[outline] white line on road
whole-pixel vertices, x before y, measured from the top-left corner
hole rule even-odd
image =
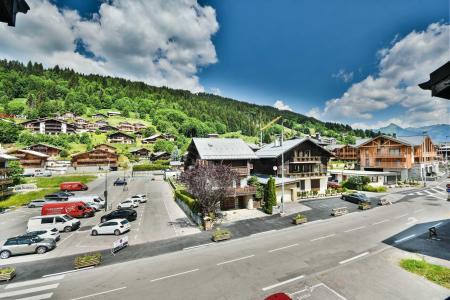
[[[414,213],[418,213],[424,210],[424,208],[419,209],[415,210],[414,209]]]
[[[45,293],[47,294],[42,294],[34,296],[22,298],[16,299],[17,300],[39,300],[48,299],[52,297],[53,295],[53,293]]]
[[[435,223],[434,227],[438,227],[443,224],[441,223],[443,222],[440,222],[436,224]]]
[[[63,238],[60,242],[59,240],[58,246],[59,246],[64,242],[71,237],[77,232],[79,231],[75,231],[73,232],[64,239]]]
[[[394,219],[398,219],[406,216],[409,214],[405,213],[407,214],[404,214],[394,217]]]
[[[320,237],[310,240],[311,242],[324,239],[335,236],[337,234],[332,233],[334,234],[332,234],[325,236]]]
[[[269,286],[262,288],[262,291],[266,291],[277,287],[282,285],[290,283],[294,281],[299,280],[305,277],[303,276],[305,275],[301,275],[296,277],[295,277],[282,282],[277,283],[270,286]]]
[[[417,234],[413,234],[408,236],[395,241],[396,244],[406,241],[415,237],[416,235]]]
[[[429,191],[429,190],[425,190],[423,191],[429,195],[433,195],[434,194]]]
[[[213,245],[215,243],[205,243],[207,244],[203,244],[189,247],[183,248],[183,250],[187,250],[194,249],[207,246]]]
[[[354,260],[360,258],[369,254],[369,252],[366,252],[362,253],[351,258],[344,260],[338,263],[340,264],[344,264]]]
[[[96,296],[102,295],[104,294],[113,292],[125,289],[126,288],[128,287],[120,287],[122,288],[118,288],[106,291],[93,294],[80,297],[71,299],[72,300],[76,300],[83,299]]]
[[[215,264],[218,266],[234,262],[250,258],[256,256],[254,255],[250,255],[248,256],[242,257],[235,259],[227,261],[222,262]]]
[[[300,245],[297,243],[294,244],[290,245],[274,249],[267,251],[270,253],[285,249],[289,248]]]
[[[0,293],[0,299],[3,298],[13,297],[15,296],[32,293],[38,292],[51,289],[56,289],[59,285],[59,283],[55,283],[57,284],[46,285],[32,288],[22,290],[14,291],[10,292]]]
[[[78,272],[92,269],[95,267],[93,266],[84,268],[81,269],[71,270],[63,272],[51,274],[44,275],[42,276],[43,278],[55,276],[66,274]]]
[[[362,229],[366,227],[367,226],[360,226],[362,227],[358,227],[354,228],[344,231],[346,233]]]
[[[55,276],[46,278],[42,278],[34,280],[32,280],[21,282],[9,284],[5,287],[5,289],[9,289],[21,287],[29,285],[34,285],[44,283],[51,281],[55,281],[60,280],[64,278],[64,275],[58,275],[60,276]]]
[[[387,222],[389,222],[389,219],[385,219],[380,221],[379,221],[372,224],[372,225],[376,225],[381,224]]]
[[[153,279],[149,282],[154,282],[169,278],[170,278],[182,275],[194,272],[199,271],[199,269],[195,269],[191,270],[179,273],[166,276],[154,279]]]

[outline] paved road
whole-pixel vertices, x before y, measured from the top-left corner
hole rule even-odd
[[[261,299],[266,295],[278,291],[285,291],[297,298],[307,296],[312,299],[444,299],[450,294],[448,290],[432,284],[417,276],[407,273],[396,266],[395,255],[398,245],[412,240],[411,235],[419,237],[426,233],[428,225],[445,224],[449,222],[450,204],[443,195],[440,199],[429,196],[406,196],[395,205],[380,207],[371,210],[276,231],[272,231],[216,244],[209,244],[177,252],[100,267],[90,270],[41,278],[36,281],[20,282],[0,288],[0,298],[12,295],[16,298],[43,295],[40,299],[222,299]],[[430,206],[430,198],[437,199]],[[389,243],[383,242],[391,239]]]

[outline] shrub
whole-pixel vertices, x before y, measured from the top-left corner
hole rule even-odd
[[[364,185],[362,189],[363,191],[374,192],[385,192],[387,191],[386,187],[383,186],[375,187],[369,185],[365,185],[365,187]]]
[[[15,271],[15,268],[9,267],[3,267],[5,268],[0,268],[0,275],[6,275],[11,273]]]
[[[177,189],[176,191],[175,189],[175,197],[182,201],[190,208],[193,213],[198,213],[199,211],[198,202],[185,190],[181,189]]]
[[[227,229],[222,229],[218,228],[214,231],[213,236],[213,240],[215,241],[220,240],[226,238],[230,238],[231,236],[231,232]]]
[[[297,214],[295,217],[295,219],[299,220],[307,218],[306,217],[306,216],[301,214]]]
[[[277,204],[276,193],[275,179],[271,177],[270,177],[266,185],[265,190],[265,200],[264,211],[269,214],[272,214],[272,208]]]
[[[65,149],[63,149],[62,151],[61,149],[60,156],[60,157],[65,158],[67,158],[69,156],[69,152]]]
[[[167,169],[168,166],[167,165],[157,164],[141,164],[139,165],[134,165],[133,167],[133,171],[150,171],[159,170],[163,170]]]
[[[365,176],[352,176],[342,183],[342,186],[345,188],[352,189],[361,190],[363,186],[367,185],[370,181],[370,178]]]
[[[157,160],[153,162],[153,164],[162,165],[166,165],[168,166],[170,162],[170,160]]]

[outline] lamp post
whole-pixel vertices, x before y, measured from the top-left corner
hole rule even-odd
[[[105,202],[105,208],[104,206],[105,212],[107,211],[108,203],[108,196],[107,185],[108,185],[107,181],[108,171],[110,167],[110,163],[108,160],[108,167],[105,172],[105,188],[104,192]]]
[[[281,205],[281,214],[285,213],[284,212],[284,153],[283,149],[281,149],[282,151],[281,155],[282,165],[281,176],[282,174],[282,188]],[[284,119],[281,119],[282,130],[281,135],[281,147],[283,147],[284,133]]]

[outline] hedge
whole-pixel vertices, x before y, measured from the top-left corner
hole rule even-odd
[[[369,185],[365,185],[364,187],[363,185],[363,189],[364,191],[373,192],[385,192],[387,191],[386,187],[382,186],[374,187]]]
[[[186,191],[184,190],[178,189],[176,190],[175,191],[175,197],[182,201],[190,208],[193,213],[198,213],[199,210],[197,201]]]
[[[169,166],[170,164],[170,160],[156,160],[155,159],[154,164],[163,165]]]
[[[167,165],[157,164],[141,164],[139,165],[134,165],[133,167],[133,171],[149,171],[160,170],[164,170],[168,168],[168,166]]]

